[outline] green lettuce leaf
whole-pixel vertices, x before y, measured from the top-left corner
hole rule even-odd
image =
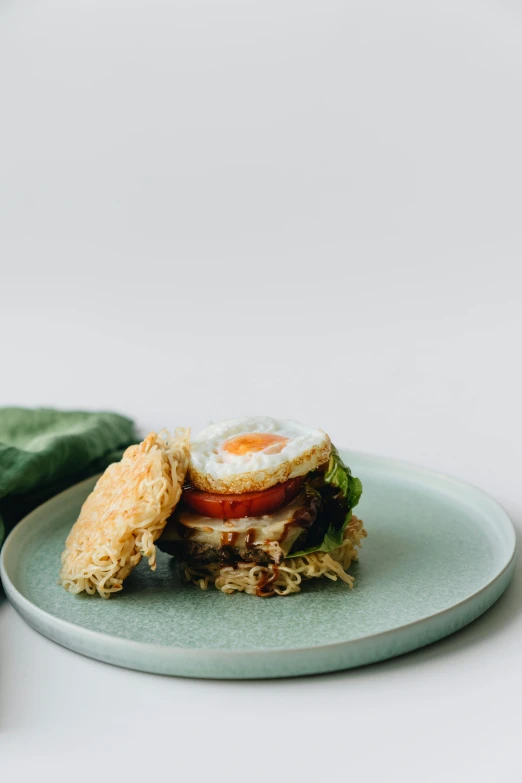
[[[316,471],[308,476],[305,488],[307,492],[312,492],[320,495],[322,503],[317,519],[308,533],[305,539],[300,539],[296,544],[299,549],[289,553],[289,557],[299,556],[318,551],[329,552],[342,545],[345,530],[350,521],[352,514],[352,510],[359,502],[362,492],[362,484],[360,480],[352,475],[349,467],[344,464],[336,448],[333,445],[326,472]]]

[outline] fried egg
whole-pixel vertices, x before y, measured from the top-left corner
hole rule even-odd
[[[210,426],[204,430],[192,441],[189,474],[190,481],[197,489],[223,494],[239,494],[266,489],[276,484],[308,473],[327,461],[330,455],[331,445],[328,435],[321,430],[308,427],[295,421],[253,416],[228,420]]]

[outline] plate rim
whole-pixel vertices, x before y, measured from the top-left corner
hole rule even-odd
[[[400,631],[407,632],[417,626],[461,609],[486,592],[512,568],[518,553],[518,544],[514,524],[506,510],[494,497],[472,483],[418,464],[383,455],[340,447],[340,452],[348,453],[357,459],[383,462],[400,470],[419,474],[458,487],[465,488],[479,495],[493,505],[500,514],[512,540],[509,557],[502,568],[485,584],[474,592],[450,606],[412,621],[381,631],[364,635],[354,639],[291,647],[277,647],[236,649],[175,646],[133,640],[94,630],[59,617],[38,606],[23,595],[13,583],[9,576],[6,562],[9,556],[9,550],[16,540],[31,523],[31,518],[47,506],[61,501],[65,495],[74,493],[83,485],[92,483],[100,474],[96,474],[73,485],[34,509],[16,525],[6,538],[0,552],[0,574],[7,598],[16,610],[24,610],[23,620],[28,616],[39,617],[68,633],[89,638],[94,641],[131,648],[144,653],[161,650],[174,657],[188,654],[198,657],[245,657],[255,655],[278,655],[300,652],[333,651],[337,648],[383,639]]]

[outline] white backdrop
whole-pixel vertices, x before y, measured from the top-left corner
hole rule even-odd
[[[267,0],[263,2],[5,1],[0,7],[0,403],[115,409],[135,417],[142,429],[187,424],[197,430],[211,420],[252,412],[291,417],[324,427],[338,444],[422,463],[478,484],[500,500],[520,526],[522,284],[522,8],[517,2],[350,2]],[[453,638],[398,660],[357,671],[302,680],[247,684],[172,680],[113,669],[63,650],[28,629],[5,602],[0,603],[0,740],[2,772],[52,780],[67,768],[78,779],[156,775],[264,779],[267,774],[311,780],[332,775],[370,780],[413,781],[517,779],[522,771],[519,753],[520,702],[521,580],[517,575],[512,587],[492,612]]]

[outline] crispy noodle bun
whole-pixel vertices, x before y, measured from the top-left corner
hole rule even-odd
[[[124,580],[143,557],[147,558],[152,571],[156,569],[156,549],[154,543],[161,533],[180,497],[189,460],[190,429],[177,428],[174,438],[165,430],[159,434],[151,432],[141,444],[131,446],[126,450],[120,462],[110,464],[83,505],[79,517],[68,536],[62,558],[60,581],[64,588],[72,593],[86,592],[90,594],[97,592],[105,598],[122,589]]]
[[[270,564],[265,566],[253,563],[239,562],[236,567],[211,564],[204,566],[191,567],[185,564],[183,568],[185,579],[205,590],[212,584],[224,593],[244,592],[263,597],[278,595],[282,596],[300,592],[302,580],[324,577],[334,581],[341,579],[351,588],[354,583],[353,577],[346,573],[352,562],[358,559],[357,547],[361,547],[361,539],[367,536],[361,520],[354,515],[345,531],[343,543],[336,549],[328,553],[317,552],[293,558],[286,558],[279,566]]]

